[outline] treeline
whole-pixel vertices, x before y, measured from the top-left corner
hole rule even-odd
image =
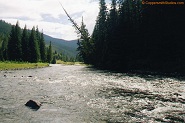
[[[57,53],[57,51],[55,51],[54,54],[53,58],[54,57],[53,59],[60,60],[66,62],[78,62],[79,60],[79,58],[77,57],[69,57],[71,56],[65,53],[66,52]]]
[[[36,30],[34,26],[30,32],[25,26],[23,30],[20,27],[18,21],[15,26],[13,24],[12,27],[11,32],[9,35],[1,34],[0,37],[0,60],[3,61],[7,60],[11,61],[30,62],[34,63],[39,62],[46,62],[51,63],[51,62],[53,59],[53,55],[51,43],[50,41],[50,45],[47,47],[46,47],[44,39],[43,32],[41,34],[37,26]]]
[[[156,5],[142,4],[142,0],[112,0],[111,7],[109,10],[106,5],[105,0],[100,0],[100,9],[99,14],[97,18],[95,27],[92,35],[90,36],[87,30],[83,21],[81,25],[80,32],[81,36],[78,43],[79,45],[79,54],[85,63],[91,64],[99,68],[115,70],[124,71],[131,71],[140,70],[145,71],[168,72],[185,72],[185,26],[184,5]]]

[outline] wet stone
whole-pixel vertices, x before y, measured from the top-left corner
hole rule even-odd
[[[32,109],[38,110],[41,106],[41,103],[37,101],[31,100],[30,100],[24,105]]]

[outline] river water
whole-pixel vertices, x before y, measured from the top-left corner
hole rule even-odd
[[[3,123],[136,123],[149,123],[166,123],[170,122],[175,123],[185,123],[185,81],[171,78],[166,78],[148,75],[143,77],[135,75],[131,75],[118,73],[113,73],[105,71],[97,70],[83,66],[75,65],[51,65],[50,67],[44,68],[24,70],[20,70],[0,71],[0,122]],[[24,104],[31,99],[36,100],[42,103],[42,107],[37,111],[27,108]]]

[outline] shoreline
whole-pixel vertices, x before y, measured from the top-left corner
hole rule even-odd
[[[19,62],[21,63],[17,62],[18,63],[14,62],[0,62],[0,71],[15,70],[22,70],[31,69],[35,69],[40,68],[49,67],[49,64],[47,63],[25,63]]]

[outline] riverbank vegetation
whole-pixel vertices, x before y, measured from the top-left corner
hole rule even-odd
[[[112,0],[110,7],[107,7],[105,0],[100,0],[99,5],[100,10],[97,18],[93,33],[90,35],[83,20],[80,27],[69,17],[74,26],[79,33],[80,39],[79,37],[78,46],[79,54],[85,63],[94,65],[97,68],[113,70],[128,72],[129,71],[150,71],[166,73],[185,73],[185,36],[184,34],[185,30],[185,26],[184,5],[164,5],[152,5],[143,3],[141,0]]]
[[[66,62],[68,61],[57,60],[56,63],[57,64],[72,65],[87,65],[82,62],[77,62],[73,61],[69,62],[70,61]]]
[[[36,68],[40,68],[49,66],[49,64],[47,63],[33,63],[19,62],[0,62],[0,70],[10,70],[25,69]]]

